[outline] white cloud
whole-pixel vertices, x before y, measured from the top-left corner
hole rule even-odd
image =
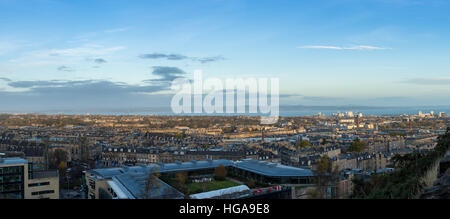
[[[348,47],[332,46],[314,45],[310,45],[306,46],[301,46],[296,48],[307,49],[319,49],[338,50],[383,50],[388,49],[383,47],[379,47],[373,46],[363,45]]]
[[[48,51],[44,52],[45,57],[46,56],[77,56],[75,57],[82,56],[94,56],[105,55],[118,51],[125,49],[126,48],[121,46],[111,47],[107,48],[105,47],[94,45],[87,45],[85,46],[80,47],[65,49],[55,49]]]
[[[87,44],[77,47],[66,48],[60,49],[49,49],[39,50],[27,52],[22,55],[18,58],[10,59],[8,63],[10,64],[12,68],[16,69],[19,67],[33,67],[55,65],[76,65],[80,63],[86,62],[86,60],[97,58],[101,58],[106,59],[117,54],[118,51],[126,50],[126,47],[120,46],[105,47],[100,45]]]

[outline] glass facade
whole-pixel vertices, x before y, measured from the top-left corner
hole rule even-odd
[[[0,198],[7,199],[9,198],[14,199],[23,199],[24,197],[24,167],[22,166],[12,166],[8,167],[0,167]]]

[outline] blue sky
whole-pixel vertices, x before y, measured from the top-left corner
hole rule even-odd
[[[450,105],[450,27],[450,2],[443,0],[325,0],[321,1],[273,0],[166,0],[153,1],[89,0],[0,0],[0,100],[2,104],[0,111],[21,109],[36,110],[77,107],[86,108],[123,106],[130,107],[158,106],[168,104],[171,96],[166,82],[176,76],[191,78],[195,69],[202,69],[205,77],[231,78],[236,77],[280,77],[281,104],[320,105],[415,106],[420,105]]]

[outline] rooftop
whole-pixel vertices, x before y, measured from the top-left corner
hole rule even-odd
[[[259,174],[267,176],[279,177],[280,176],[313,176],[313,172],[310,170],[294,167],[263,161],[258,161],[250,159],[243,160],[234,162],[234,167],[242,169]]]
[[[0,165],[6,165],[23,164],[28,164],[28,161],[24,159],[20,158],[0,158]]]
[[[57,177],[59,176],[58,171],[36,171],[34,172],[33,173],[33,179],[50,178]]]
[[[144,166],[122,167],[116,168],[98,169],[90,170],[88,171],[104,178],[111,178],[114,176],[120,175],[127,172],[140,173],[148,171],[157,168],[160,173],[184,171],[215,168],[221,165],[227,167],[231,166],[237,168],[263,175],[276,177],[283,176],[314,176],[311,170],[288,166],[275,163],[250,159],[245,159],[240,161],[220,160],[193,161],[189,162],[183,162],[164,164],[161,163]]]

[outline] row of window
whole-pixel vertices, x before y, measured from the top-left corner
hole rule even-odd
[[[34,187],[43,186],[50,185],[50,182],[43,182],[39,183],[36,183],[28,184],[28,187]]]
[[[23,166],[14,166],[10,167],[0,167],[0,175],[7,174],[23,174],[23,168],[24,170]]]
[[[54,190],[44,190],[46,191],[32,192],[33,197],[34,196],[37,195],[52,194],[54,193]]]
[[[1,185],[0,183],[0,193],[6,192],[23,191],[23,189],[22,184],[17,183],[15,184],[5,184]]]

